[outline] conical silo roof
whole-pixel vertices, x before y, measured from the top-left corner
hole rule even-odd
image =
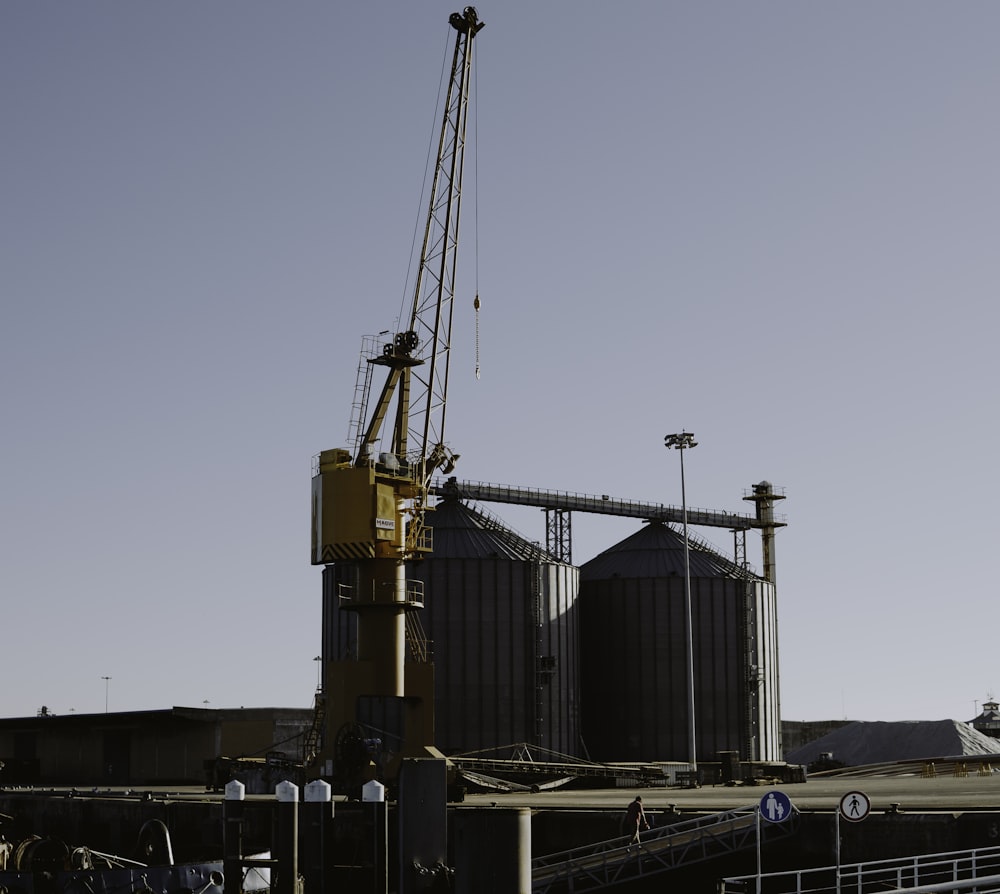
[[[478,511],[455,499],[445,499],[439,503],[427,517],[427,522],[433,530],[433,546],[432,557],[443,558],[470,559],[498,558],[519,561],[555,560],[538,545],[530,542],[503,525],[499,520],[482,511]]]
[[[617,578],[659,578],[685,575],[684,536],[663,522],[651,521],[638,531],[581,566],[581,581]],[[735,578],[744,576],[734,562],[724,557],[697,540],[689,539],[690,574],[696,578]]]

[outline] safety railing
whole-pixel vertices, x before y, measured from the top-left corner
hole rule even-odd
[[[771,894],[786,894],[808,891],[812,894],[868,894],[898,891],[963,890],[973,886],[972,882],[991,884],[988,880],[1000,875],[1000,847],[910,856],[885,860],[785,871],[758,876],[748,875],[723,879],[719,894],[752,894],[760,889]],[[999,887],[995,879],[992,887]]]
[[[555,890],[585,891],[616,885],[635,878],[657,874],[757,846],[758,835],[771,839],[793,834],[797,829],[797,814],[782,823],[760,823],[755,806],[696,818],[643,832],[637,845],[628,836],[539,857],[532,860],[532,892],[542,894]]]
[[[376,598],[376,585],[373,581],[368,588],[359,588],[350,584],[338,583],[337,587],[338,603],[341,608],[348,609],[366,604],[374,604],[378,602],[384,605],[402,605],[409,609],[424,607],[424,582],[417,579],[407,578],[405,582],[404,599],[401,603],[393,600],[396,591],[394,582],[383,582],[378,585],[384,594],[391,591],[391,596],[380,600]]]

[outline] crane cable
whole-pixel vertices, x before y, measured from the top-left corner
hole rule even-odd
[[[479,295],[479,226],[478,151],[479,142],[478,129],[478,66],[473,68],[473,89],[475,93],[474,110],[474,182],[473,187],[475,203],[474,230],[474,266],[475,288],[474,308],[475,314],[475,375],[477,382],[480,378],[480,354],[479,329],[481,301]]]
[[[437,144],[435,139],[436,129],[435,119],[428,139],[424,170],[411,239],[411,248],[400,301],[399,312],[394,324],[397,331],[406,317],[407,302],[412,300],[414,308],[420,297],[410,293],[411,283],[419,277],[421,264],[420,245],[421,224],[425,219],[425,205],[433,178],[434,167],[436,163],[435,152]],[[434,108],[436,113],[444,108],[444,98],[449,61],[449,44],[450,38],[446,38],[442,55],[437,96]]]

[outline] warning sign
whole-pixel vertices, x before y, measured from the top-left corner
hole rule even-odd
[[[871,809],[871,802],[867,795],[858,791],[851,791],[844,795],[840,801],[839,810],[840,814],[844,819],[855,822],[859,822],[867,817]]]

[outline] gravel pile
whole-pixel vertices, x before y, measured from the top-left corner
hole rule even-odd
[[[830,753],[833,759],[847,766],[854,766],[908,760],[943,758],[1000,753],[1000,740],[986,736],[965,723],[952,720],[941,721],[853,722],[837,729],[825,736],[786,754],[787,763],[807,765],[820,758],[821,754]]]

